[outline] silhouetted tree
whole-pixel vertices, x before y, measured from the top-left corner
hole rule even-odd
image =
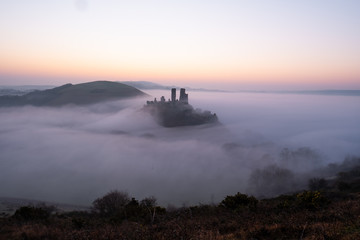
[[[288,192],[293,191],[296,183],[293,172],[287,169],[280,167],[276,165],[271,165],[261,169],[254,170],[250,176],[249,181],[249,191],[259,195],[268,197],[274,195],[280,194]]]
[[[150,218],[150,222],[153,223],[155,219],[156,209],[156,207],[157,201],[155,197],[151,196],[151,197],[144,198],[140,203],[141,207],[146,208],[149,214]]]
[[[309,170],[314,168],[314,166],[320,166],[321,162],[321,155],[316,151],[310,148],[306,147],[302,147],[297,149],[293,150],[286,148],[283,149],[280,153],[280,159],[281,165],[289,169],[295,169],[298,171],[303,171],[305,172]]]
[[[97,199],[93,202],[93,209],[97,212],[104,216],[108,216],[123,215],[126,217],[126,213],[125,209],[126,205],[130,202],[130,198],[128,194],[128,193],[114,190],[108,193],[102,197]]]

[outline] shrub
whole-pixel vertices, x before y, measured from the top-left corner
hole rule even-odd
[[[156,208],[156,203],[157,201],[155,197],[151,196],[146,198],[145,197],[142,201],[141,199],[140,205],[147,213],[147,214],[149,217],[150,223],[153,223],[155,219],[157,207]]]
[[[50,216],[51,212],[46,209],[41,208],[39,207],[27,206],[23,206],[16,210],[16,211],[13,216],[17,219],[20,220],[30,221],[31,220],[47,220]]]
[[[141,199],[140,205],[144,207],[149,207],[147,208],[155,207],[157,203],[157,201],[155,197],[151,196],[146,198],[145,197],[142,201]]]
[[[296,195],[297,199],[297,200],[300,206],[311,210],[317,209],[326,206],[329,202],[329,200],[325,197],[322,195],[320,191],[305,191]]]
[[[139,220],[140,216],[141,218],[143,214],[143,210],[140,206],[138,200],[137,200],[134,198],[132,198],[130,202],[125,206],[125,212],[126,216],[124,216],[130,220],[135,221]]]
[[[130,199],[128,193],[124,192],[116,191],[111,191],[102,197],[97,199],[93,202],[93,210],[103,216],[109,217],[114,216],[125,215],[126,217],[125,209],[126,205],[130,202]]]
[[[241,208],[247,207],[251,209],[255,209],[257,205],[258,201],[255,197],[251,196],[250,197],[245,194],[237,193],[236,195],[232,196],[226,196],[226,198],[219,204],[224,207],[232,210],[242,209]]]

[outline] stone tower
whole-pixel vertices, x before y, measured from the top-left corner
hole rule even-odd
[[[188,104],[188,94],[185,93],[185,89],[183,88],[181,88],[180,91],[180,96],[179,101],[183,103]]]
[[[172,88],[171,91],[171,101],[174,102],[176,101],[176,88]]]

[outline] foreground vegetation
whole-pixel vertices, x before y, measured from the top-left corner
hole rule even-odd
[[[215,240],[250,239],[360,239],[360,167],[355,166],[347,171],[343,171],[337,175],[336,179],[328,180],[320,178],[314,178],[309,181],[309,190],[281,196],[275,198],[258,200],[254,197],[239,193],[225,198],[217,205],[205,205],[168,209],[157,206],[155,197],[149,197],[139,201],[123,192],[113,191],[95,200],[91,212],[78,212],[58,213],[53,207],[45,206],[25,206],[18,209],[14,215],[0,218],[0,239],[135,239],[183,239]]]
[[[150,215],[145,214],[133,215],[126,217],[120,216],[102,216],[96,213],[75,212],[51,215],[44,209],[32,207],[24,207],[20,209],[11,217],[1,219],[0,239],[165,239],[230,239],[360,239],[360,194],[341,194],[329,195],[318,192],[305,192],[297,195],[282,196],[277,198],[258,201],[251,200],[247,203],[247,196],[238,194],[239,198],[238,202],[230,200],[229,206],[224,202],[218,206],[204,205],[178,209],[171,211],[157,211],[153,222]]]

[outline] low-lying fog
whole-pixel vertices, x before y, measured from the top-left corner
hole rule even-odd
[[[322,174],[321,169],[334,162],[342,162],[347,155],[360,155],[360,97],[246,93],[189,92],[189,100],[192,107],[215,112],[222,124],[215,127],[199,126],[195,127],[165,128],[158,126],[148,114],[140,110],[147,99],[112,102],[83,107],[71,106],[59,108],[31,107],[0,108],[0,196],[36,199],[67,203],[89,205],[94,200],[112,190],[123,190],[138,199],[154,195],[163,206],[170,204],[178,205],[219,202],[227,195],[241,192],[261,196],[270,196],[306,188],[308,179]],[[171,91],[146,91],[159,99],[163,94],[168,100]]]

